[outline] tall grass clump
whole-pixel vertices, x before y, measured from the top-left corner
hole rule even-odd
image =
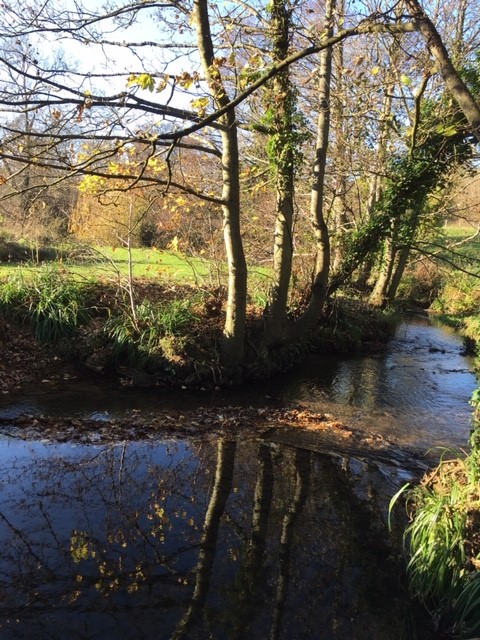
[[[30,324],[34,331],[36,338],[42,341],[53,343],[70,334],[82,324],[88,321],[90,317],[90,312],[87,305],[87,288],[81,283],[73,279],[60,268],[56,266],[49,265],[27,273],[19,270],[0,284],[0,308],[5,314]]]
[[[155,303],[145,301],[135,307],[135,316],[130,312],[124,311],[110,316],[105,325],[105,331],[109,339],[113,344],[113,352],[116,359],[123,357],[132,362],[137,362],[153,355],[164,355],[172,340],[183,335],[196,325],[197,321],[191,301],[182,299]]]
[[[472,404],[474,409],[473,424],[470,441],[471,453],[462,459],[443,460],[435,470],[426,476],[420,485],[406,490],[407,506],[410,522],[405,532],[405,546],[409,555],[407,570],[411,590],[429,609],[440,628],[455,637],[464,638],[473,638],[480,635],[480,389],[473,395]],[[392,502],[398,499],[399,492]]]

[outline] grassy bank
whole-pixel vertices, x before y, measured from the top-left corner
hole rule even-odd
[[[480,388],[472,397],[473,416],[470,442],[465,444],[466,453],[447,452],[439,466],[428,473],[416,487],[407,487],[400,495],[405,500],[410,522],[405,532],[405,547],[408,558],[407,568],[411,590],[430,612],[442,637],[463,638],[477,638],[480,634]],[[413,275],[414,284],[411,290],[426,291],[433,300],[430,310],[435,313],[440,321],[457,329],[464,337],[468,350],[479,355],[480,335],[480,280],[478,275],[480,262],[480,245],[478,237],[473,237],[472,230],[453,227],[446,230],[442,243],[451,246],[447,251],[434,244],[430,250],[443,259],[425,278],[425,269]]]
[[[405,498],[410,521],[405,533],[405,546],[409,557],[407,569],[411,591],[429,610],[435,622],[439,632],[449,637],[469,639],[477,638],[480,633],[480,392],[476,392],[472,401],[474,410],[470,454],[460,457],[446,454],[439,466],[425,476],[419,485],[402,491],[401,495]]]
[[[228,375],[220,365],[219,350],[224,320],[225,288],[220,284],[198,283],[198,273],[193,269],[197,282],[192,282],[192,266],[189,259],[146,250],[135,250],[139,274],[148,273],[149,277],[130,276],[127,251],[114,250],[99,264],[89,256],[85,264],[78,264],[79,256],[38,265],[6,265],[0,280],[0,315],[4,323],[29,328],[37,340],[52,345],[52,352],[79,362],[90,370],[119,376],[128,382],[144,385],[166,384],[196,387],[222,386],[229,383]],[[267,354],[261,347],[260,336],[263,320],[262,291],[266,290],[265,272],[260,271],[250,276],[257,279],[260,305],[252,298],[248,305],[247,354],[242,379],[260,378],[292,366],[309,350],[350,351],[378,345],[391,334],[395,321],[390,315],[372,311],[357,303],[343,299],[332,303],[314,332],[301,341]],[[153,278],[160,259],[169,270]]]

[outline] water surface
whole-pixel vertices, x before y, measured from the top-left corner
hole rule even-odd
[[[371,466],[345,458],[336,458],[266,442],[217,441],[134,443],[96,447],[14,442],[2,443],[0,466],[0,637],[4,640],[27,638],[55,640],[74,639],[116,640],[146,638],[158,640],[223,638],[254,639],[416,639],[419,620],[404,590],[401,564],[393,558],[385,523],[388,499],[399,480],[396,470]]]
[[[314,354],[293,370],[260,384],[256,383],[235,389],[193,393],[180,389],[115,387],[105,382],[79,384],[75,381],[45,382],[18,394],[0,396],[0,416],[17,415],[22,413],[60,415],[119,415],[130,409],[178,408],[183,409],[204,406],[279,406],[288,403],[301,403],[315,410],[332,414],[354,427],[379,433],[401,444],[423,449],[438,446],[464,447],[468,443],[471,411],[469,401],[477,383],[473,370],[473,359],[465,356],[461,338],[448,328],[433,326],[427,318],[418,317],[401,324],[384,353],[344,356]]]
[[[428,640],[433,635],[406,591],[400,547],[402,509],[394,513],[394,532],[390,534],[386,525],[389,499],[414,473],[408,463],[409,447],[422,450],[438,445],[463,446],[468,440],[470,417],[469,399],[476,383],[469,360],[462,355],[462,343],[455,335],[421,321],[402,325],[385,353],[347,358],[311,356],[300,369],[247,389],[209,394],[135,389],[47,382],[22,394],[1,397],[0,412],[3,416],[33,413],[64,415],[118,415],[127,410],[156,408],[299,403],[344,419],[351,426],[377,432],[407,448],[402,461],[350,457],[346,451],[329,455],[309,437],[231,439],[213,437],[121,443],[100,446],[28,442],[6,437],[0,440],[0,639],[81,640],[207,640],[240,639],[259,640]]]

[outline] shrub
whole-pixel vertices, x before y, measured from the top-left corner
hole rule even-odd
[[[169,302],[155,303],[145,301],[137,306],[135,310],[135,319],[130,312],[113,315],[108,319],[105,328],[108,338],[114,342],[114,354],[117,359],[121,356],[132,362],[141,360],[148,356],[160,354],[170,358],[171,342],[164,339],[180,336],[196,324],[197,320],[194,314],[192,303],[188,300],[174,300]],[[170,345],[166,351],[165,347],[166,344]]]
[[[432,308],[443,313],[461,316],[468,316],[479,312],[480,308],[480,290],[478,277],[464,273],[460,271],[453,271],[450,274],[436,300]]]

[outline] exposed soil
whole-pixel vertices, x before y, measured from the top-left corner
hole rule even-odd
[[[28,328],[7,322],[0,315],[0,392],[4,394],[20,390],[23,386],[31,383],[40,382],[44,379],[55,380],[70,377],[76,377],[79,369],[72,363],[52,352],[51,346],[41,344],[36,341]]]

